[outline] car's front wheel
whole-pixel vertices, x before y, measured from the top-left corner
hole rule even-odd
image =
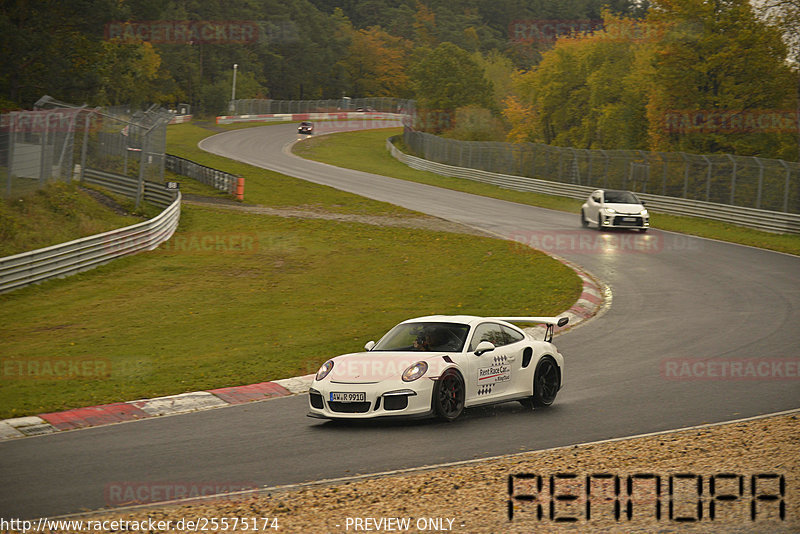
[[[582,227],[588,227],[589,225],[589,223],[585,216],[585,214],[583,210],[581,210],[581,223]]]
[[[447,421],[452,421],[459,417],[463,411],[465,400],[465,387],[463,379],[459,373],[453,369],[447,369],[437,381],[433,393],[432,405],[433,411],[437,418]]]
[[[555,400],[560,384],[560,378],[558,366],[551,357],[545,357],[540,360],[534,373],[533,386],[533,395],[519,401],[527,408],[543,408],[551,406]]]

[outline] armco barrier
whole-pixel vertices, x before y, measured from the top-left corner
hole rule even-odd
[[[243,200],[238,190],[240,182],[243,189],[243,178],[228,173],[223,171],[208,167],[180,157],[169,154],[165,154],[165,168],[175,173],[192,178],[221,191],[224,191],[232,195],[236,195],[239,200]]]
[[[784,233],[800,234],[800,214],[785,213],[656,195],[636,193],[639,197],[646,201],[648,209],[668,214],[706,218],[761,230]],[[386,145],[392,156],[412,168],[427,171],[446,176],[462,178],[496,185],[507,189],[540,193],[584,200],[597,188],[525,177],[501,174],[475,169],[452,166],[405,154],[396,147],[393,141],[402,137],[394,136],[387,140]]]
[[[151,250],[170,238],[179,223],[181,197],[180,192],[168,190],[161,184],[145,182],[144,196],[148,202],[166,208],[159,215],[149,220],[127,227],[0,259],[0,293],[9,291],[52,278],[66,276],[93,268],[117,258],[147,250]],[[101,185],[126,196],[135,196],[138,180],[127,177],[85,168],[84,177],[85,182]]]
[[[138,189],[139,183],[138,179],[103,171],[92,169],[85,169],[83,180],[84,182],[103,187],[115,193],[131,198],[135,198]],[[144,181],[144,197],[145,201],[162,208],[165,208],[171,204],[175,198],[174,192],[165,188],[163,184]]]
[[[228,124],[246,122],[275,122],[286,121],[290,122],[305,121],[345,121],[362,119],[365,120],[378,120],[397,121],[405,119],[407,115],[395,113],[381,112],[369,112],[342,111],[338,112],[320,112],[298,113],[274,114],[242,115],[220,116],[216,117],[216,124]]]

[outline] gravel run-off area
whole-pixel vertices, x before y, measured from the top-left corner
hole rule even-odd
[[[190,531],[320,533],[381,532],[537,533],[542,532],[716,532],[800,533],[800,410],[773,416],[649,435],[566,447],[413,470],[262,490],[190,502],[136,506],[70,518],[106,522],[103,531],[148,532],[186,532]],[[171,521],[170,528],[149,529],[148,521]],[[113,519],[128,522],[112,524]]]

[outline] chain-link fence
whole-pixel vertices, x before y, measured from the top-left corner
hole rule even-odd
[[[72,174],[74,157],[75,135],[82,125],[84,108],[68,109],[21,111],[0,115],[0,175],[3,181],[3,193],[6,197],[17,194],[24,194],[42,187],[48,182],[54,180],[69,181]]]
[[[725,154],[707,155],[621,150],[578,149],[530,143],[474,142],[453,140],[406,128],[403,137],[404,143],[413,154],[428,160],[455,166],[593,187],[631,190],[638,192],[791,213],[800,213],[800,164],[788,161]]]
[[[294,114],[323,112],[354,111],[371,111],[389,113],[397,113],[413,115],[415,110],[415,101],[388,97],[366,98],[354,98],[345,97],[338,99],[289,101],[285,100],[245,99],[231,101],[230,115]]]
[[[72,106],[45,96],[37,102],[35,110],[14,112],[0,116],[0,177],[5,197],[23,195],[52,181],[82,180],[86,168],[137,178],[142,192],[144,181],[164,182],[164,157],[166,145],[166,125],[173,116],[170,112],[153,106],[144,111],[133,111],[123,108],[104,109]],[[136,199],[138,205],[142,198],[140,193]]]

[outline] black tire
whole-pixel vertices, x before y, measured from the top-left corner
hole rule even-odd
[[[646,233],[648,229],[646,228],[641,228],[640,231],[642,233]]]
[[[459,417],[463,411],[465,400],[465,387],[463,378],[455,369],[447,369],[437,381],[433,391],[432,402],[432,408],[435,415],[438,419],[450,422]]]
[[[582,209],[581,212],[581,224],[584,228],[589,226],[589,222],[588,221],[585,217],[584,211]]]
[[[555,400],[560,384],[560,372],[556,363],[551,357],[545,357],[540,360],[534,373],[533,388],[533,395],[530,399],[532,406],[538,408],[545,408],[551,406]]]

